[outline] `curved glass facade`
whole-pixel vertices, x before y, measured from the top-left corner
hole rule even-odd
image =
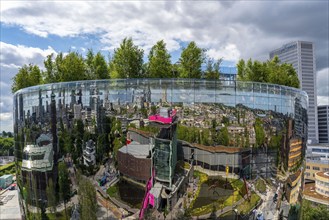
[[[293,175],[300,175],[307,139],[307,94],[297,89],[276,85],[250,82],[230,81],[175,79],[122,79],[118,80],[102,80],[59,83],[36,86],[23,89],[14,94],[14,114],[15,151],[17,166],[17,180],[24,199],[29,199],[31,204],[39,199],[47,199],[46,190],[50,177],[56,184],[58,177],[58,165],[69,153],[75,164],[100,164],[109,152],[116,157],[117,148],[123,147],[129,128],[150,133],[155,139],[155,146],[146,157],[153,158],[151,163],[155,170],[156,180],[166,179],[168,191],[178,178],[174,168],[179,160],[188,161],[204,169],[221,172],[227,170],[234,175],[252,179],[260,175],[265,178],[275,177],[282,170],[285,175],[281,180],[285,184],[288,201],[295,203],[298,199],[300,185],[296,186]],[[149,116],[159,113],[163,108],[176,109],[177,124],[174,129],[150,126]],[[160,148],[162,139],[167,144],[169,153]],[[157,173],[157,164],[165,164],[163,169]],[[87,146],[89,139],[93,140],[93,148]],[[24,192],[34,192],[27,198]],[[148,167],[148,174],[138,176],[150,176],[151,172]],[[161,161],[161,154],[167,161]],[[162,133],[167,129],[167,134]]]

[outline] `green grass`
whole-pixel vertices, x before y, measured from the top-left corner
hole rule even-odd
[[[64,209],[63,211],[54,213],[47,213],[47,216],[49,220],[66,220],[65,211]],[[29,212],[28,219],[41,219],[41,213],[35,213]],[[71,216],[72,207],[67,207],[67,214],[69,220]]]
[[[191,203],[190,202],[190,206],[189,208],[193,209],[193,206],[200,192],[202,183],[203,183],[208,180],[208,175],[199,171],[195,170],[194,170],[193,174],[194,178],[199,178],[198,187],[195,194],[193,199]],[[193,216],[193,211],[196,209],[192,210],[192,214]]]
[[[49,219],[50,220],[66,220],[65,211],[64,209],[63,211],[55,213],[56,214],[48,213],[47,214],[47,215]],[[72,209],[72,207],[67,207],[67,214],[68,218],[70,218]]]
[[[251,201],[246,200],[241,204],[237,207],[238,211],[243,215],[248,214],[251,210],[252,209],[256,206],[260,199],[260,198],[256,193],[252,193],[250,200]]]
[[[110,186],[107,190],[108,195],[111,197],[118,197],[118,188],[115,184],[114,186]]]
[[[208,179],[208,175],[199,171],[195,170],[194,171],[193,175],[195,179],[196,178],[199,177],[200,181],[199,180],[200,185]]]
[[[258,178],[256,182],[255,187],[260,193],[262,193],[266,192],[266,185],[264,181],[265,180],[263,180],[259,178]]]
[[[197,208],[193,208],[194,203],[197,198],[199,194],[202,183],[208,180],[208,176],[207,175],[203,173],[198,171],[194,171],[194,178],[199,177],[200,179],[199,185],[193,200],[190,205],[190,208],[192,208],[192,215],[194,216],[198,216],[206,214],[211,212],[215,209],[216,211],[221,209],[227,206],[231,206],[242,198],[241,193],[244,189],[244,184],[242,181],[234,179],[228,179],[234,190],[233,194],[228,197],[224,201],[220,199],[210,204]]]
[[[0,176],[8,174],[15,174],[16,172],[15,167],[15,163],[13,162],[2,166],[0,166]]]

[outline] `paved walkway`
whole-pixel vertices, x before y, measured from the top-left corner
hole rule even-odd
[[[97,190],[97,199],[100,204],[105,208],[108,210],[110,210],[117,219],[121,219],[122,217],[122,212],[112,203],[108,200],[102,197],[102,196]]]

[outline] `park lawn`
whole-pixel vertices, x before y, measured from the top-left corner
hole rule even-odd
[[[107,192],[110,197],[118,198],[119,197],[118,192],[118,188],[116,184],[112,186],[110,186],[107,190]]]
[[[0,167],[0,176],[8,174],[14,174],[16,173],[15,166],[15,162],[14,162],[1,166]]]
[[[234,191],[233,194],[234,195],[229,196],[226,200],[222,201],[223,200],[218,200],[212,203],[205,206],[200,207],[192,210],[192,215],[194,216],[198,216],[206,214],[211,212],[215,209],[216,211],[225,208],[223,207],[231,206],[242,198],[238,191]]]
[[[250,202],[247,200],[246,200],[237,207],[238,210],[240,214],[244,215],[249,213],[258,203],[260,199],[260,198],[257,194],[253,192],[251,196]]]
[[[208,180],[208,175],[199,171],[195,170],[194,171],[193,175],[195,179],[196,178],[200,177],[199,178],[198,187],[193,199],[192,202],[191,202],[189,207],[192,209],[192,214],[193,212],[193,206],[200,192],[202,183],[203,183]]]
[[[261,193],[267,192],[266,191],[266,185],[264,181],[265,180],[263,180],[259,178],[258,178],[255,184],[255,188]]]
[[[204,182],[208,180],[208,175],[199,171],[196,170],[195,169],[193,174],[194,178],[200,177],[198,178],[200,179],[199,183],[201,183],[200,185]]]
[[[231,206],[242,198],[240,191],[243,190],[244,184],[242,181],[233,179],[228,179],[228,180],[231,184],[234,190],[233,194],[231,195],[226,199],[224,201],[220,199],[210,204],[197,208],[193,209],[193,205],[198,196],[203,182],[207,181],[208,177],[207,175],[203,173],[198,171],[194,171],[194,177],[200,177],[200,181],[198,185],[198,188],[193,201],[191,203],[190,207],[192,210],[191,214],[193,215],[191,216],[198,216],[206,214],[211,212],[215,209],[216,211],[222,209],[227,206]]]

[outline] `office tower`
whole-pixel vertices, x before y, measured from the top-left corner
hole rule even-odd
[[[318,106],[318,127],[319,139],[319,143],[329,143],[329,105],[324,105],[322,106]]]
[[[298,75],[300,83],[301,89],[307,92],[309,100],[308,113],[308,141],[314,143],[318,143],[318,130],[317,107],[316,84],[316,71],[314,45],[312,42],[299,41],[295,41],[284,45],[281,47],[270,52],[270,59],[277,55],[281,63],[287,63],[292,64]]]

